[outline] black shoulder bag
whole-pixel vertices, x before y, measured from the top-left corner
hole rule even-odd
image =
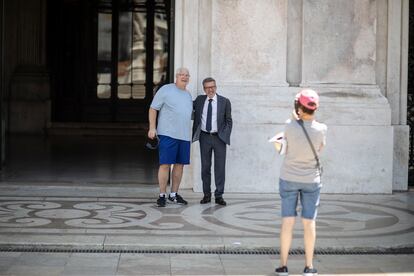
[[[301,126],[306,137],[314,155],[315,159],[317,163],[317,169],[319,170],[320,178],[322,175],[323,169],[321,165],[320,164],[319,158],[311,140],[304,126],[303,121],[304,120],[297,120],[298,124]]]

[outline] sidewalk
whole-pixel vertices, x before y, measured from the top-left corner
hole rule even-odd
[[[274,255],[188,254],[141,254],[119,253],[42,253],[0,252],[0,276],[27,276],[31,275],[54,276],[64,276],[68,275],[85,276],[95,275],[100,276],[173,275],[275,275],[274,270],[278,262],[278,256]],[[341,256],[323,255],[315,255],[314,265],[318,268],[319,276],[404,276],[414,275],[413,255],[345,255]],[[294,255],[289,258],[289,276],[302,276],[304,255]]]
[[[190,202],[187,206],[169,204],[164,209],[154,206],[158,188],[153,186],[136,187],[127,185],[114,187],[96,186],[81,186],[49,185],[29,183],[24,184],[0,183],[0,249],[24,249],[93,250],[109,252],[113,250],[142,252],[155,250],[181,252],[192,250],[214,253],[226,253],[243,250],[275,254],[279,246],[280,214],[280,202],[277,194],[224,194],[228,205],[224,207],[213,204],[199,205],[202,195],[188,190],[181,191],[182,196]],[[389,195],[333,195],[323,194],[317,224],[317,252],[337,253],[367,252],[376,253],[393,251],[414,252],[414,192]],[[294,241],[292,248],[300,253],[302,248],[302,228],[299,219],[296,225]]]

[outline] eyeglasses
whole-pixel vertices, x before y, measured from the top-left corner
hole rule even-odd
[[[180,76],[189,77],[191,76],[189,74],[181,73],[180,73],[176,75]]]
[[[213,89],[217,87],[215,86],[204,86],[206,87],[202,87],[207,90],[208,89]]]

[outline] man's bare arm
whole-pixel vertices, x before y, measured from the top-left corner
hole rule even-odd
[[[158,111],[152,108],[149,108],[148,119],[149,117],[149,127],[148,136],[151,140],[152,139],[157,135],[156,130],[156,125],[157,113]]]

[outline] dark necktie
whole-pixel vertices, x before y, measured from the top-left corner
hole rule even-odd
[[[208,107],[207,112],[206,129],[207,132],[211,132],[212,126],[212,99],[209,99]]]

